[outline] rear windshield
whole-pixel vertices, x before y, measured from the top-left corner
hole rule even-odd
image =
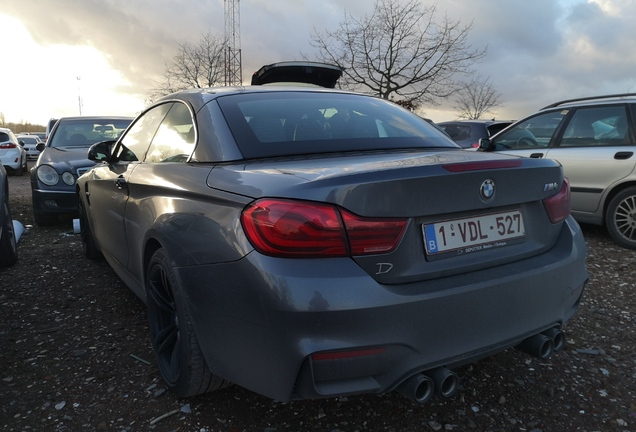
[[[2,142],[9,141],[10,139],[9,135],[7,133],[1,132],[0,133],[0,142]]]
[[[287,155],[384,149],[447,147],[458,147],[451,140],[423,119],[387,101],[368,96],[326,92],[276,92],[233,95],[219,97],[218,102],[241,151],[246,158],[252,158]]]
[[[50,147],[87,147],[95,143],[108,140],[116,140],[132,121],[128,119],[107,119],[61,119],[50,139]]]

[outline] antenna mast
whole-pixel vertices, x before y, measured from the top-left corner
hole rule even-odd
[[[225,10],[225,40],[226,44],[225,53],[225,85],[229,86],[242,85],[242,68],[241,61],[240,30],[239,0],[224,0]]]

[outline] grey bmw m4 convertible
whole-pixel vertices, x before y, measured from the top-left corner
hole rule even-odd
[[[564,324],[575,314],[587,282],[586,247],[580,228],[570,215],[570,191],[561,166],[553,161],[463,150],[429,123],[395,104],[372,96],[316,87],[252,86],[188,90],[168,96],[143,111],[117,141],[97,143],[88,152],[97,165],[79,178],[77,186],[82,242],[87,258],[104,257],[127,286],[147,304],[150,332],[159,370],[168,387],[178,396],[190,396],[236,384],[279,401],[398,391],[421,404],[433,396],[452,397],[460,387],[455,367],[515,347],[544,359],[565,347]]]

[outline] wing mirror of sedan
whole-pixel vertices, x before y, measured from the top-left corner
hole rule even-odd
[[[45,149],[46,145],[45,143],[41,142],[36,145],[36,149],[40,152],[41,152]]]
[[[111,151],[113,144],[117,141],[113,140],[99,142],[91,146],[88,152],[88,159],[97,162],[109,162],[111,158]]]
[[[494,143],[491,142],[489,138],[480,138],[479,141],[478,151],[490,151],[494,150],[495,147]]]

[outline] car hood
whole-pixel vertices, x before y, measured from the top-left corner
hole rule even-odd
[[[48,164],[54,166],[65,166],[72,170],[83,167],[92,166],[96,163],[87,158],[89,147],[46,147],[42,152],[38,160],[38,165]]]
[[[440,149],[428,151],[379,152],[286,159],[218,166],[212,169],[207,181],[209,187],[254,198],[267,197],[285,197],[330,202],[340,205],[360,215],[383,217],[401,216],[420,216],[516,204],[527,201],[540,200],[552,195],[556,191],[546,191],[546,184],[552,182],[559,184],[562,180],[562,169],[556,162],[526,158],[506,158],[499,154]],[[489,203],[480,199],[479,188],[486,179],[493,179],[498,186],[496,198]],[[492,169],[485,165],[493,162],[514,160],[517,165],[513,167]],[[476,163],[475,167],[452,172],[448,169],[457,164],[471,167],[470,163]],[[519,182],[521,178],[524,185],[524,192],[519,194]],[[475,193],[467,193],[466,188],[473,188]],[[441,194],[450,199],[440,199]]]

